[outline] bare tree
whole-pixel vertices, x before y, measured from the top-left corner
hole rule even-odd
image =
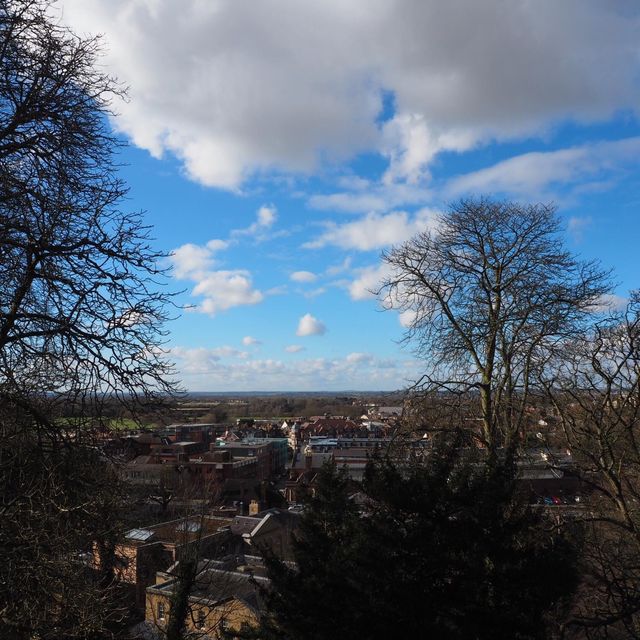
[[[477,412],[468,417],[478,417],[481,426],[479,439],[492,453],[499,446],[514,447],[524,424],[536,369],[558,342],[582,331],[593,322],[593,316],[602,295],[609,291],[608,275],[596,263],[580,261],[565,250],[559,234],[560,225],[554,206],[541,204],[525,205],[482,198],[459,201],[438,217],[434,227],[382,255],[390,274],[377,291],[386,307],[400,309],[410,321],[406,339],[414,341],[418,354],[424,358],[426,371],[415,387],[421,390],[458,394],[475,393],[479,399]]]
[[[95,70],[100,41],[79,39],[62,27],[56,26],[47,14],[49,3],[38,0],[14,0],[0,4],[0,182],[0,243],[0,340],[2,392],[18,402],[33,395],[54,393],[58,400],[72,401],[91,410],[107,394],[129,404],[141,395],[171,390],[166,378],[170,371],[162,356],[162,328],[170,298],[159,285],[163,275],[157,263],[163,256],[150,246],[147,228],[143,226],[141,215],[123,212],[118,208],[127,190],[118,176],[114,156],[117,143],[108,129],[109,100],[121,92],[113,80]]]
[[[99,39],[78,37],[55,22],[53,4],[46,0],[0,0],[0,634],[4,637],[98,637],[104,630],[106,607],[96,606],[110,581],[109,575],[93,576],[78,556],[92,539],[99,539],[106,550],[113,535],[120,492],[114,472],[95,447],[92,427],[101,419],[104,402],[118,402],[135,415],[136,407],[148,408],[174,391],[170,367],[163,356],[163,326],[172,297],[165,292],[160,253],[153,249],[141,216],[119,210],[127,189],[118,176],[115,155],[118,143],[109,130],[110,100],[123,94],[118,83],[98,70]]]
[[[583,520],[584,530],[588,543],[585,547],[585,577],[581,599],[571,623],[585,631],[588,637],[637,637],[640,633],[640,570],[637,560],[640,550],[640,292],[633,292],[626,310],[612,313],[595,325],[591,331],[568,342],[557,358],[549,362],[543,374],[543,382],[560,418],[565,442],[570,449],[583,482],[592,488],[592,497]]]

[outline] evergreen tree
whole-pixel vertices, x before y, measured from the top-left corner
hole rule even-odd
[[[350,484],[346,475],[333,464],[326,464],[319,473],[315,494],[307,502],[298,533],[294,540],[294,553],[296,568],[265,551],[265,559],[274,588],[266,594],[269,610],[274,616],[268,616],[258,637],[281,637],[318,639],[332,636],[337,626],[342,630],[340,637],[345,637],[356,632],[362,609],[356,605],[362,596],[354,566],[359,549],[360,519],[356,505],[350,498]]]
[[[273,588],[266,596],[269,612],[263,633],[290,639],[423,637],[427,638],[528,639],[549,637],[550,613],[557,611],[572,593],[575,579],[574,551],[570,544],[539,515],[518,500],[514,492],[514,470],[510,465],[490,466],[462,461],[457,446],[431,453],[428,460],[399,465],[388,459],[373,460],[366,470],[360,512],[350,497],[345,474],[331,465],[321,472],[316,495],[308,504],[295,545],[295,568],[273,557],[266,558]]]

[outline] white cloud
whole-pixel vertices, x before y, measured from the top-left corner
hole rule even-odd
[[[221,346],[223,347],[208,348],[200,347],[194,348],[174,347],[169,350],[169,355],[180,363],[184,371],[190,373],[205,373],[218,365],[221,360],[228,359],[244,360],[248,357],[248,353],[229,346]]]
[[[289,353],[296,353],[306,350],[304,349],[306,348],[301,345],[293,344],[294,345],[289,345],[285,347],[285,351]]]
[[[272,205],[270,206],[263,206],[258,210],[258,214],[257,224],[259,227],[266,228],[271,227],[277,219],[277,212],[275,207]]]
[[[383,177],[383,182],[386,186],[402,180],[414,185],[420,182],[425,182],[431,178],[427,168],[435,156],[442,151],[465,151],[473,147],[479,140],[479,136],[470,130],[447,129],[439,132],[430,127],[423,115],[400,113],[385,124],[383,130],[383,142],[382,151],[389,159],[389,166]]]
[[[238,358],[245,359],[249,354],[245,351],[241,351],[233,347],[225,345],[226,346],[217,347],[209,350],[210,353],[219,357],[220,358]]]
[[[356,389],[367,390],[384,389],[389,390],[403,388],[418,377],[421,365],[418,361],[379,358],[360,353],[354,353],[342,358],[311,358],[287,361],[269,358],[263,359],[238,359],[228,362],[219,356],[216,349],[175,347],[171,352],[187,388],[193,391],[224,391],[261,390],[270,391],[331,389],[336,390]],[[297,353],[303,349],[285,349],[290,353]]]
[[[295,282],[302,283],[311,283],[317,280],[317,275],[309,271],[297,271],[290,274],[290,279]]]
[[[237,306],[252,305],[259,303],[264,299],[264,294],[253,287],[251,275],[247,270],[238,269],[234,270],[213,270],[214,260],[214,252],[226,248],[229,244],[225,241],[215,239],[210,241],[205,245],[185,244],[171,252],[170,258],[176,277],[180,279],[192,281],[195,285],[191,292],[192,296],[201,298],[201,302],[190,310],[213,315]]]
[[[232,231],[230,240],[216,239],[211,239],[204,245],[199,245],[192,243],[185,244],[171,251],[170,260],[174,270],[175,276],[181,279],[202,280],[210,272],[215,264],[215,254],[237,243],[239,236],[259,236],[267,231],[277,221],[277,209],[272,205],[264,205],[258,209],[255,222],[245,229],[236,229]]]
[[[356,271],[357,276],[352,282],[348,284],[348,288],[351,299],[355,300],[376,299],[375,291],[380,287],[382,282],[391,272],[390,267],[385,263],[379,263],[381,264],[358,269]]]
[[[315,335],[324,335],[326,331],[325,325],[311,314],[308,313],[300,318],[297,330],[296,335],[301,337]]]
[[[182,279],[189,278],[196,274],[204,272],[210,269],[214,263],[214,255],[215,251],[226,248],[227,243],[221,240],[211,240],[206,246],[202,246],[189,243],[183,245],[172,251],[170,256],[170,260],[173,266],[176,277]]]
[[[354,249],[362,251],[375,250],[405,241],[417,233],[435,226],[437,213],[427,209],[422,209],[413,216],[405,212],[394,212],[384,215],[371,213],[356,221],[342,224],[331,222],[326,223],[326,231],[318,238],[302,246],[306,248],[320,248],[328,245],[332,245],[347,249]]]
[[[389,159],[386,181],[419,181],[428,176],[428,164],[441,150],[464,150],[490,141],[544,134],[557,121],[600,121],[623,109],[636,110],[639,103],[637,39],[639,20],[636,6],[617,3],[543,0],[534,3],[523,0],[443,3],[439,1],[364,0],[316,2],[282,1],[276,11],[272,2],[258,1],[250,5],[232,0],[205,3],[200,0],[64,0],[64,19],[79,32],[105,33],[108,42],[106,64],[130,89],[130,101],[120,105],[117,126],[137,144],[157,156],[169,151],[181,159],[190,177],[206,185],[235,188],[255,172],[308,172],[317,167],[322,157],[334,162],[364,150],[379,150]],[[395,114],[382,128],[378,123],[384,91],[392,95]]]
[[[598,304],[595,310],[598,312],[606,312],[621,311],[625,309],[629,302],[629,298],[614,294],[604,294],[600,299]]]
[[[237,306],[253,305],[263,301],[264,295],[258,290],[253,288],[251,277],[247,270],[222,270],[218,271],[209,271],[203,274],[192,291],[192,295],[204,297],[198,309],[213,316],[220,311],[224,311]]]
[[[373,360],[373,356],[369,354],[357,352],[353,352],[346,356],[346,361],[351,364],[359,364],[368,363]]]
[[[238,240],[211,239],[204,246],[191,243],[180,246],[171,252],[170,259],[176,278],[193,281],[195,285],[191,294],[203,299],[193,310],[213,315],[237,306],[252,305],[262,302],[264,294],[253,286],[251,273],[245,269],[223,270],[214,270],[216,252],[227,248]],[[247,229],[234,231],[231,235],[253,235],[264,229],[268,229],[276,220],[276,211],[274,207],[263,206],[258,210],[257,221]],[[269,292],[276,294],[275,289]]]
[[[398,178],[405,178],[410,183],[416,183],[420,178],[429,177],[424,175],[426,167],[439,148],[432,139],[424,117],[417,114],[401,114],[386,123],[383,130],[383,148],[391,162],[382,182],[393,183]]]
[[[394,207],[427,202],[432,198],[432,191],[419,185],[394,182],[371,183],[365,188],[362,182],[354,180],[345,182],[340,185],[351,190],[326,194],[314,194],[308,200],[308,205],[314,209],[336,212],[357,213],[385,212]]]
[[[257,214],[256,221],[248,227],[244,229],[236,229],[231,232],[231,236],[241,236],[245,235],[252,236],[263,234],[274,225],[277,219],[277,209],[272,205],[264,205],[258,209]]]
[[[212,239],[207,242],[206,246],[210,251],[214,252],[225,249],[229,246],[229,242],[225,240],[217,239]]]
[[[108,320],[103,324],[111,330],[117,327],[120,328],[130,328],[138,326],[142,326],[153,322],[153,319],[146,314],[135,309],[132,308],[126,311],[125,311],[118,316]]]
[[[245,336],[242,340],[243,345],[248,346],[256,345],[260,345],[262,341],[260,341],[254,337],[250,336]]]
[[[376,293],[387,279],[394,279],[398,276],[394,268],[383,261],[377,264],[354,270],[355,280],[344,283],[352,300],[358,301],[365,300],[378,300],[380,306],[387,311],[396,310],[399,324],[405,329],[410,328],[416,320],[417,312],[413,309],[404,309],[398,298],[397,292],[383,291],[378,296]],[[399,284],[400,290],[403,284]]]
[[[171,252],[170,258],[177,278],[195,282],[191,295],[203,299],[193,310],[213,315],[237,306],[257,304],[264,299],[264,294],[253,287],[251,276],[249,272],[241,269],[231,270],[213,270],[214,259],[213,255],[215,250],[226,248],[227,242],[219,240],[212,240],[203,246],[191,244],[185,244]]]
[[[534,196],[539,198],[541,193],[552,186],[582,183],[587,181],[613,175],[627,164],[636,162],[640,148],[640,136],[620,140],[595,143],[547,152],[532,152],[513,157],[481,170],[460,176],[452,180],[447,187],[447,192],[451,195],[458,195],[462,193],[499,192],[528,197]]]
[[[356,278],[352,281],[347,283],[346,286],[349,292],[351,299],[356,301],[365,300],[374,300],[378,297],[375,292],[379,290],[383,282],[394,274],[394,269],[387,264],[382,262],[378,264],[355,270]],[[398,311],[398,320],[401,326],[406,329],[410,327],[416,319],[416,311],[412,309],[408,309],[402,310],[396,298],[389,295],[388,291],[378,299],[383,308],[389,310],[394,309]]]
[[[402,327],[407,328],[411,327],[416,320],[417,316],[417,312],[413,309],[406,309],[408,310],[401,311],[398,315],[399,321]]]
[[[219,355],[211,350],[201,347],[188,349],[180,347],[175,347],[170,350],[170,356],[180,363],[183,370],[190,373],[205,372],[209,370],[221,359]]]

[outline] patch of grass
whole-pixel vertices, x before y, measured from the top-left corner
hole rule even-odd
[[[111,429],[120,431],[133,430],[149,426],[149,425],[137,423],[136,421],[130,418],[113,418],[106,422],[107,426]]]
[[[80,419],[72,417],[60,417],[55,422],[62,428],[92,427],[102,424],[109,429],[116,431],[123,431],[136,430],[142,428],[150,428],[154,426],[150,423],[138,423],[134,420],[130,418],[114,418],[101,420],[97,419],[85,418]]]

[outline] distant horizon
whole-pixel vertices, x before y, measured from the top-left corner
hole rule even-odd
[[[230,391],[226,392],[222,391],[186,391],[184,394],[194,396],[216,396],[221,397],[233,395],[242,396],[256,396],[295,395],[300,396],[309,395],[313,395],[317,396],[322,395],[356,396],[371,395],[396,395],[405,393],[408,391],[403,389],[394,391],[366,391],[344,390],[332,391],[328,390],[306,391]]]

